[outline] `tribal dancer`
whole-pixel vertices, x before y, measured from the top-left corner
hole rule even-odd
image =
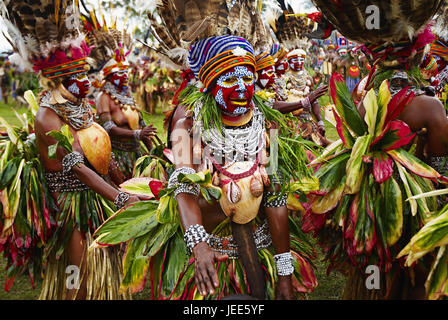
[[[88,69],[87,60],[89,50],[79,29],[79,12],[75,1],[35,1],[31,4],[27,1],[1,1],[3,18],[7,25],[11,44],[22,60],[22,65],[32,69],[40,75],[41,83],[44,88],[40,95],[39,105],[34,122],[36,149],[35,157],[26,160],[42,162],[45,179],[41,181],[56,205],[54,212],[45,218],[46,226],[32,224],[27,226],[27,221],[15,220],[13,229],[24,231],[27,227],[36,228],[38,236],[49,227],[50,235],[43,242],[43,256],[33,258],[42,259],[45,265],[45,276],[40,299],[119,299],[130,297],[119,292],[121,262],[117,248],[107,248],[87,253],[86,249],[91,240],[91,233],[116,209],[140,199],[136,196],[117,190],[103,180],[102,176],[112,172],[110,139],[104,129],[94,122],[92,110],[85,100],[90,84],[86,74]],[[26,200],[30,196],[35,200],[40,196],[32,190],[31,194],[22,195]],[[16,212],[18,217],[25,208],[27,204]],[[36,211],[33,219],[38,219]],[[80,275],[73,278],[73,273]],[[70,273],[73,279],[70,283]]]
[[[316,188],[318,184],[306,167],[306,157],[302,139],[289,129],[282,114],[266,105],[264,100],[254,94],[255,76],[255,59],[251,42],[256,43],[259,38],[259,19],[254,2],[237,1],[229,8],[225,1],[188,1],[188,11],[183,1],[162,1],[157,6],[158,14],[165,22],[163,27],[150,15],[151,27],[155,36],[161,41],[164,54],[183,68],[186,56],[191,70],[183,73],[189,80],[179,98],[180,102],[170,120],[169,138],[174,155],[175,171],[171,174],[168,185],[156,196],[161,200],[134,207],[149,224],[142,233],[123,227],[120,222],[131,213],[127,210],[119,212],[99,229],[95,246],[115,244],[132,239],[128,247],[129,261],[138,256],[148,260],[137,269],[132,267],[125,270],[125,280],[124,285],[140,291],[147,268],[150,268],[153,298],[188,299],[203,297],[219,299],[232,294],[249,294],[258,298],[294,299],[297,292],[308,292],[315,287],[316,281],[309,261],[313,251],[296,224],[288,215],[286,201],[289,193],[308,192]],[[269,142],[278,145],[279,160],[277,169],[268,174],[274,167],[265,167]],[[268,126],[275,127],[279,135],[276,141],[266,140]],[[299,243],[304,250],[298,250]],[[184,49],[186,55],[179,54]]]
[[[331,142],[325,138],[325,127],[321,112],[321,108],[318,99],[314,95],[312,92],[313,84],[313,80],[304,67],[305,60],[307,55],[305,50],[309,45],[305,35],[307,31],[306,25],[307,21],[306,18],[294,16],[292,9],[286,7],[284,1],[278,1],[283,12],[276,20],[275,23],[270,23],[271,27],[282,46],[290,50],[283,59],[287,59],[288,67],[283,76],[282,82],[286,83],[287,101],[292,102],[307,101],[301,107],[295,106],[293,114],[299,118],[304,138],[312,141],[321,146],[326,146]],[[310,102],[308,98],[316,98]],[[284,65],[279,60],[279,65]],[[271,51],[277,51],[273,47]],[[325,87],[321,87],[317,91]]]
[[[255,91],[259,96],[264,98],[270,102],[273,108],[284,114],[298,110],[310,111],[312,105],[314,112],[315,101],[322,96],[326,94],[328,86],[323,86],[314,91],[309,93],[305,98],[295,102],[287,102],[287,94],[283,87],[278,87],[277,76],[275,70],[275,61],[269,53],[265,52],[256,56],[256,64],[257,78]],[[313,133],[301,133],[304,138]],[[304,126],[301,127],[303,131]]]
[[[95,46],[91,56],[101,68],[102,83],[100,87],[101,92],[96,99],[97,115],[100,122],[111,138],[112,150],[117,163],[126,180],[132,177],[135,162],[141,155],[141,141],[149,151],[153,148],[152,140],[156,133],[156,129],[151,125],[146,125],[139,110],[128,84],[128,75],[129,65],[126,59],[129,48],[125,45],[131,43],[130,36],[124,31],[116,30],[116,20],[110,28],[105,24],[100,26],[94,12],[90,11],[90,16],[83,16],[83,22],[89,41],[89,45]]]
[[[403,256],[409,248],[407,244],[422,226],[436,216],[437,204],[434,198],[413,198],[423,192],[435,190],[434,183],[447,181],[444,177],[417,157],[412,146],[419,143],[419,132],[427,130],[427,141],[423,149],[429,158],[446,155],[448,143],[448,124],[445,110],[436,98],[427,96],[419,88],[419,68],[426,45],[433,41],[433,36],[425,26],[437,10],[441,1],[423,0],[414,2],[411,9],[408,1],[372,1],[380,10],[381,17],[387,17],[381,24],[380,30],[369,30],[363,17],[354,18],[354,12],[364,11],[368,4],[346,3],[342,10],[337,4],[316,0],[314,2],[322,13],[345,37],[366,45],[364,50],[371,61],[375,61],[369,82],[365,86],[365,93],[357,108],[341,75],[334,73],[330,86],[335,108],[334,112],[338,130],[341,140],[311,165],[316,167],[315,173],[320,182],[321,193],[310,197],[305,218],[307,230],[314,231],[323,246],[331,267],[348,275],[344,299],[420,299],[425,297],[424,284],[430,268],[431,256],[405,269]],[[365,286],[366,271],[369,264],[379,267],[379,290],[370,290]],[[409,29],[417,31],[409,35]],[[394,12],[389,17],[385,12]]]

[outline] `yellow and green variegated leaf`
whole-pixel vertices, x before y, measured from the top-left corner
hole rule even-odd
[[[183,183],[198,183],[200,184],[206,182],[207,178],[207,175],[210,175],[208,170],[205,172],[199,172],[192,174],[182,174],[182,173],[178,175],[178,181],[182,182]]]
[[[70,145],[73,145],[74,138],[68,126],[66,124],[61,127],[60,131],[67,139]]]
[[[376,130],[377,117],[378,109],[377,97],[375,93],[374,89],[370,89],[364,98],[363,103],[366,112],[364,118],[365,122],[367,123],[368,129],[369,134],[373,137],[375,136]]]
[[[363,177],[365,169],[365,163],[363,162],[363,158],[367,153],[370,144],[372,139],[371,135],[368,134],[363,136],[358,137],[352,149],[351,155],[346,165],[346,187],[345,192],[348,194],[354,194],[360,191],[361,185],[363,179],[360,179]]]
[[[27,90],[24,94],[24,98],[27,102],[33,115],[35,116],[39,108],[39,106],[36,98],[34,94],[31,90]]]
[[[386,151],[395,161],[400,163],[409,170],[418,175],[425,178],[432,179],[437,179],[441,177],[439,173],[431,167],[403,149],[400,148],[398,149]]]
[[[400,253],[398,257],[408,254],[406,262],[408,266],[435,248],[440,246],[444,246],[448,244],[448,210],[446,206],[444,209],[444,213],[428,222],[418,233],[413,236],[410,242]]]
[[[14,145],[16,145],[18,144],[20,140],[18,135],[15,131],[14,129],[4,118],[0,117],[0,124],[5,128],[9,138]]]
[[[310,163],[311,168],[312,167],[320,163],[326,162],[328,157],[330,157],[338,151],[343,144],[343,142],[340,138],[339,140],[335,141],[325,148],[321,155],[319,156]]]
[[[157,221],[162,224],[167,223],[173,222],[175,218],[177,215],[177,201],[174,199],[173,194],[166,194],[160,198],[159,205],[156,213]]]
[[[150,258],[144,254],[147,243],[149,239],[149,235],[145,235],[132,240],[127,244],[126,251],[123,260],[123,279],[119,290],[131,292],[131,294],[139,292],[143,290],[145,283],[146,276],[149,266]]]
[[[375,133],[374,137],[376,138],[377,137],[382,133],[387,113],[387,108],[390,101],[392,97],[389,89],[389,85],[388,80],[384,80],[380,86],[378,94],[378,98],[377,100],[378,106],[378,110],[376,120],[376,126]]]
[[[413,200],[430,197],[434,197],[442,195],[448,194],[448,189],[443,189],[439,190],[436,190],[420,194],[415,195],[408,198],[407,201]]]
[[[400,187],[393,177],[390,178],[380,185],[381,191],[384,201],[384,206],[382,212],[376,213],[381,216],[382,227],[382,231],[388,246],[394,245],[402,235],[403,223],[403,218],[402,195]]]
[[[325,195],[323,196],[317,196],[313,202],[311,208],[314,214],[322,214],[328,212],[336,207],[338,203],[344,194],[345,184],[345,176],[335,188]]]
[[[397,170],[398,168],[399,175],[404,187],[406,194],[406,195],[409,200],[409,202],[411,210],[412,215],[415,216],[417,213],[418,206],[416,201],[417,200],[409,198],[413,196],[412,192],[405,174],[405,168],[398,162],[396,162]]]
[[[120,188],[127,192],[134,194],[145,195],[154,198],[154,196],[149,186],[149,183],[155,179],[150,178],[146,177],[142,177],[140,178],[133,178],[124,182],[120,185]]]
[[[14,153],[15,147],[15,145],[11,142],[13,141],[7,141],[4,148],[1,153],[0,164],[0,171],[3,171],[7,164],[11,159]]]
[[[440,299],[444,297],[448,297],[448,251],[445,246],[440,247],[436,258],[433,264],[425,285],[428,300],[436,300]]]
[[[156,212],[159,202],[150,200],[151,201],[139,201],[123,208],[107,220],[98,228],[94,234],[95,240],[91,247],[99,247],[111,245],[114,245],[125,242],[148,233],[158,225],[156,216]]]
[[[289,184],[288,187],[289,192],[294,193],[292,192],[300,191],[305,193],[309,193],[309,192],[318,190],[319,188],[319,179],[314,176],[310,176],[312,177],[304,177],[299,181],[295,181]]]
[[[411,191],[414,195],[423,193],[423,189],[422,188],[413,176],[408,172],[404,171],[406,177],[408,181]],[[417,205],[420,213],[423,217],[427,217],[430,213],[429,207],[428,206],[426,202],[426,198],[419,198],[421,199],[416,199]]]

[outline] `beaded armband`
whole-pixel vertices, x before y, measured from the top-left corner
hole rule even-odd
[[[188,254],[192,254],[191,253],[193,249],[198,243],[203,242],[209,243],[210,236],[202,225],[197,224],[195,225],[191,225],[185,232],[184,236],[184,240],[187,246]]]
[[[109,120],[110,121],[106,121],[103,125],[104,130],[105,129],[107,133],[110,133],[110,131],[113,127],[117,127],[117,126],[113,121]]]
[[[302,98],[301,103],[303,108],[308,111],[309,110],[311,109],[311,105],[309,97],[307,97],[303,99]]]
[[[270,208],[276,208],[281,207],[286,205],[287,201],[287,196],[285,193],[279,192],[275,192],[266,191],[263,195],[262,205],[265,207]],[[275,197],[272,199],[270,198]]]
[[[198,196],[200,192],[200,188],[198,184],[180,183],[177,178],[180,173],[187,174],[193,174],[197,172],[194,169],[186,167],[182,167],[175,170],[170,177],[169,181],[168,182],[168,188],[175,187],[177,188],[174,192],[174,197],[176,198],[178,194],[183,193],[188,193],[193,195]]]
[[[125,192],[119,192],[119,193],[116,197],[114,201],[114,203],[117,209],[121,209],[129,199],[130,198],[130,194]]]
[[[141,133],[141,130],[134,130],[133,133],[135,140],[137,141],[141,140],[141,135],[140,137]]]
[[[269,208],[276,207],[281,207],[286,205],[287,201],[287,196],[285,193],[273,191],[265,191],[263,195],[262,205]],[[280,184],[283,182],[283,178],[280,172],[276,174],[278,175],[274,175],[270,176],[271,184],[272,185]]]
[[[65,156],[64,157],[62,161],[63,172],[66,173],[70,172],[75,165],[79,163],[84,163],[84,157],[79,152],[73,151],[75,152],[70,153]]]
[[[291,275],[294,271],[294,268],[292,264],[292,256],[290,252],[285,252],[287,253],[278,254],[274,256],[274,260],[277,268],[277,274],[280,276],[287,276]]]

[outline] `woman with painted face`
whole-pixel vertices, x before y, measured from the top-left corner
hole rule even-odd
[[[284,114],[296,111],[302,109],[309,110],[311,105],[313,108],[313,113],[317,113],[317,108],[320,112],[320,106],[314,102],[318,101],[316,100],[327,93],[328,86],[323,86],[312,92],[305,98],[295,102],[287,102],[287,93],[285,94],[284,86],[277,82],[276,65],[275,61],[269,53],[262,53],[257,56],[256,59],[257,81],[255,90],[258,95],[266,99],[271,103],[273,108]],[[325,132],[323,129],[322,135],[324,136]],[[284,60],[286,61],[286,54]],[[321,117],[317,118],[321,120]]]
[[[102,179],[116,169],[111,158],[111,143],[106,131],[94,121],[93,112],[85,97],[91,85],[85,72],[89,69],[87,59],[90,50],[75,25],[71,23],[70,17],[77,17],[78,11],[75,1],[66,1],[54,11],[55,3],[35,1],[32,11],[28,1],[17,0],[9,3],[5,8],[3,18],[11,21],[11,43],[18,43],[21,49],[19,53],[25,66],[30,66],[40,77],[43,89],[40,94],[39,101],[30,101],[31,105],[39,105],[34,119],[34,131],[23,144],[17,144],[20,138],[11,134],[9,145],[17,148],[10,148],[6,155],[22,151],[23,169],[17,171],[15,179],[17,185],[22,180],[23,203],[19,203],[11,228],[16,231],[7,239],[22,236],[27,240],[24,246],[14,240],[17,246],[10,258],[11,268],[16,272],[22,268],[29,268],[30,276],[45,274],[40,299],[129,299],[129,294],[119,292],[121,263],[117,248],[106,248],[93,252],[88,250],[93,232],[108,218],[112,211],[130,203],[139,201],[139,197],[119,191]],[[33,258],[31,262],[24,264],[21,254]],[[18,31],[26,35],[27,42],[23,43],[22,37],[16,38]],[[46,39],[43,32],[48,29],[53,31]],[[35,14],[39,19],[30,19],[28,12]],[[1,235],[2,239],[8,234],[6,227]],[[32,206],[32,212],[27,211]]]
[[[132,178],[133,168],[136,160],[142,155],[140,149],[140,140],[144,143],[149,152],[153,146],[153,139],[156,134],[156,128],[151,125],[147,126],[142,118],[128,85],[128,78],[127,67],[113,58],[103,69],[103,75],[105,79],[102,89],[102,93],[97,97],[97,109],[99,118],[111,138],[113,152],[116,160],[124,177],[123,181]]]
[[[126,52],[131,44],[125,42],[129,37],[114,27],[105,25],[101,26],[96,18],[92,21],[93,12],[90,17],[83,16],[83,24],[88,36],[89,45],[95,46],[90,56],[101,69],[100,73],[102,81],[98,88],[101,92],[96,99],[97,114],[99,121],[110,136],[111,140],[113,153],[122,175],[122,182],[131,178],[136,160],[142,155],[142,141],[148,153],[153,147],[153,140],[156,135],[156,128],[151,125],[147,125],[143,119],[129,86],[129,64],[126,59],[130,51]]]

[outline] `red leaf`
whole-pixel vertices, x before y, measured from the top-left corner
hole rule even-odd
[[[11,278],[6,277],[5,282],[4,291],[9,292],[16,278],[16,276],[12,277],[9,277]]]
[[[409,87],[405,87],[394,96],[389,103],[387,107],[387,113],[385,121],[385,125],[391,121],[394,120],[399,117],[399,116],[403,110],[413,99],[415,95],[415,93],[409,90]]]
[[[159,200],[158,196],[160,192],[164,189],[164,183],[160,181],[156,180],[153,180],[149,182],[149,186],[151,190],[152,194],[153,193],[157,200]]]
[[[305,212],[302,218],[302,230],[304,233],[315,232],[319,231],[324,225],[326,220],[326,214],[314,214],[311,209],[311,205],[307,203],[302,203],[303,208],[304,206]]]
[[[333,101],[336,106],[337,102],[337,91],[336,84],[339,83],[345,83],[345,81],[341,74],[335,73],[333,73],[330,80],[330,93]]]
[[[386,127],[383,131],[381,135],[376,138],[372,144],[372,146],[376,146],[376,148],[385,151],[394,150],[405,146],[411,142],[414,138],[416,134],[412,132],[409,126],[404,122],[400,120],[395,120],[388,123]]]
[[[336,123],[336,127],[338,134],[340,137],[345,147],[350,148],[353,146],[354,140],[348,129],[341,118],[337,113],[335,109],[334,108],[332,109]]]
[[[377,183],[380,184],[388,180],[393,173],[393,170],[394,162],[391,157],[390,158],[387,154],[381,153],[376,153],[372,156],[374,157],[373,164],[373,175]]]

